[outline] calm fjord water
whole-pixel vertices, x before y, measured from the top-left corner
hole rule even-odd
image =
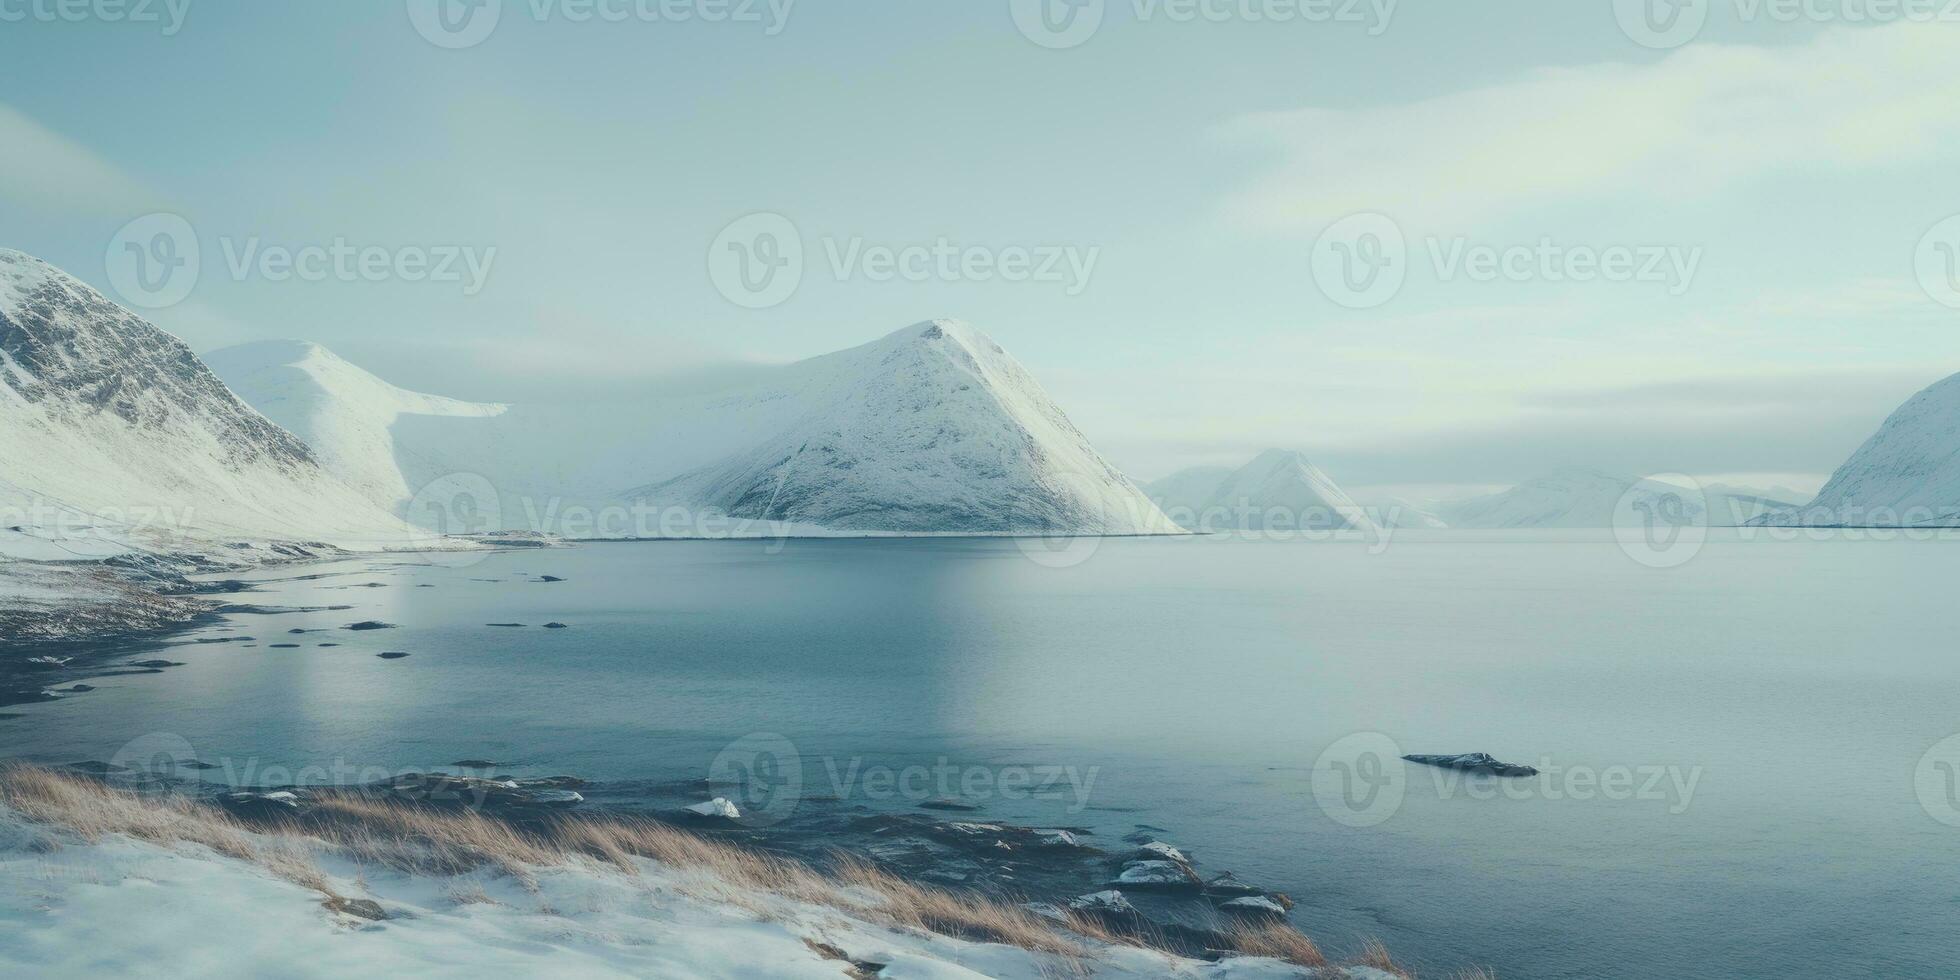
[[[567,772],[602,782],[594,802],[654,806],[701,798],[689,784],[737,739],[773,732],[801,753],[801,794],[879,808],[910,808],[939,784],[885,785],[873,773],[945,766],[980,789],[986,819],[1087,827],[1108,843],[1146,823],[1194,853],[1203,871],[1229,870],[1300,899],[1293,920],[1337,954],[1374,935],[1425,972],[1483,963],[1506,977],[1936,976],[1960,969],[1960,828],[1938,822],[1915,793],[1915,766],[1960,724],[1960,672],[1950,610],[1960,548],[1949,542],[1712,542],[1681,568],[1644,568],[1609,542],[1405,532],[1380,554],[1361,544],[1111,539],[1075,568],[1042,567],[1005,540],[883,540],[613,544],[496,554],[466,567],[380,559],[309,570],[347,574],[267,583],[246,602],[295,606],[354,605],[350,611],[241,616],[193,637],[254,636],[256,644],[182,644],[162,655],[187,664],[160,674],[97,679],[97,690],[0,717],[0,754],[56,762],[113,758],[130,740],[169,732],[236,782],[276,781],[300,765],[423,769],[480,757],[521,776]],[[1388,752],[1483,752],[1546,769],[1545,778],[1503,784],[1399,765]],[[994,782],[1011,769],[1053,784],[1035,799]],[[360,619],[400,624],[369,633],[341,629]]]

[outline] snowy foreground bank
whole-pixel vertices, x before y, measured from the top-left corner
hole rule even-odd
[[[821,874],[647,823],[579,822],[534,837],[477,816],[432,814],[350,800],[335,823],[253,828],[179,798],[141,797],[105,788],[86,778],[18,768],[0,773],[0,973],[28,977],[137,973],[168,976],[484,974],[668,977],[1179,977],[1248,979],[1311,977],[1391,980],[1395,975],[1367,966],[1313,968],[1263,956],[1233,955],[1206,963],[1096,938],[1013,908],[916,888],[869,870]],[[1313,947],[1299,936],[1294,956]]]

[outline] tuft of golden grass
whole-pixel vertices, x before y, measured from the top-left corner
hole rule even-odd
[[[488,867],[532,888],[537,869],[587,864],[638,877],[646,860],[677,874],[682,889],[771,915],[756,895],[770,895],[905,929],[1011,946],[1055,957],[1065,973],[1080,973],[1095,944],[1123,945],[1172,953],[1162,936],[1120,933],[1091,918],[1070,914],[1058,923],[1002,899],[917,885],[853,856],[839,854],[826,873],[794,860],[728,844],[648,819],[570,816],[527,829],[469,810],[436,810],[349,793],[317,792],[308,816],[250,826],[214,807],[179,797],[146,797],[85,777],[17,763],[0,766],[0,802],[38,823],[65,828],[90,841],[117,834],[165,846],[189,842],[255,865],[326,896],[328,907],[347,907],[312,858],[320,847],[406,873],[453,877]],[[1314,970],[1328,963],[1312,940],[1284,923],[1239,926],[1223,936],[1223,953],[1271,957]],[[1377,941],[1370,941],[1360,962],[1406,976]],[[458,904],[492,901],[477,882],[449,893]]]
[[[1371,967],[1397,976],[1406,978],[1414,976],[1411,972],[1395,962],[1383,943],[1377,938],[1369,938],[1364,944],[1362,953],[1356,962],[1360,965]]]
[[[1231,950],[1248,955],[1274,958],[1309,969],[1317,969],[1329,965],[1325,956],[1311,939],[1290,926],[1281,923],[1242,924],[1228,934]]]

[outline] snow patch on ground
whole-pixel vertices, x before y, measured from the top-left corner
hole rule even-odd
[[[887,964],[880,977],[949,980],[989,977],[1032,980],[1066,974],[1060,961],[1009,947],[895,931],[830,910],[764,895],[716,896],[713,884],[647,862],[637,878],[601,868],[537,869],[533,888],[485,871],[456,877],[417,876],[332,858],[320,862],[338,894],[376,901],[389,917],[377,922],[328,911],[320,894],[199,846],[163,847],[112,836],[92,845],[23,822],[0,808],[0,976],[487,976],[790,978],[838,980],[849,968],[811,945],[831,946],[858,962]],[[1306,977],[1306,971],[1270,960],[1243,958],[1210,964],[1113,947],[1086,965],[1088,977],[1265,980]]]

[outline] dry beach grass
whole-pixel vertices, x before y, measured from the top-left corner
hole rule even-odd
[[[315,793],[308,817],[247,823],[217,808],[176,795],[143,795],[82,775],[16,763],[0,768],[0,802],[20,816],[93,842],[114,834],[162,846],[199,845],[320,893],[327,908],[363,915],[360,900],[340,895],[315,858],[325,853],[421,876],[459,876],[488,868],[528,885],[541,868],[579,867],[639,877],[648,861],[679,877],[679,887],[698,898],[741,906],[765,917],[774,914],[761,895],[836,911],[889,927],[1008,945],[1051,957],[1063,973],[1087,973],[1102,944],[1154,948],[1148,937],[1118,935],[1090,919],[1072,915],[1059,923],[1016,904],[975,893],[921,886],[854,857],[841,855],[825,870],[646,819],[577,816],[523,827],[468,809],[422,807],[347,793]],[[1286,924],[1241,927],[1226,936],[1224,953],[1276,958],[1324,975],[1338,975],[1312,940]],[[1409,977],[1372,941],[1358,963]],[[452,890],[460,903],[489,901],[478,885],[464,884]]]

